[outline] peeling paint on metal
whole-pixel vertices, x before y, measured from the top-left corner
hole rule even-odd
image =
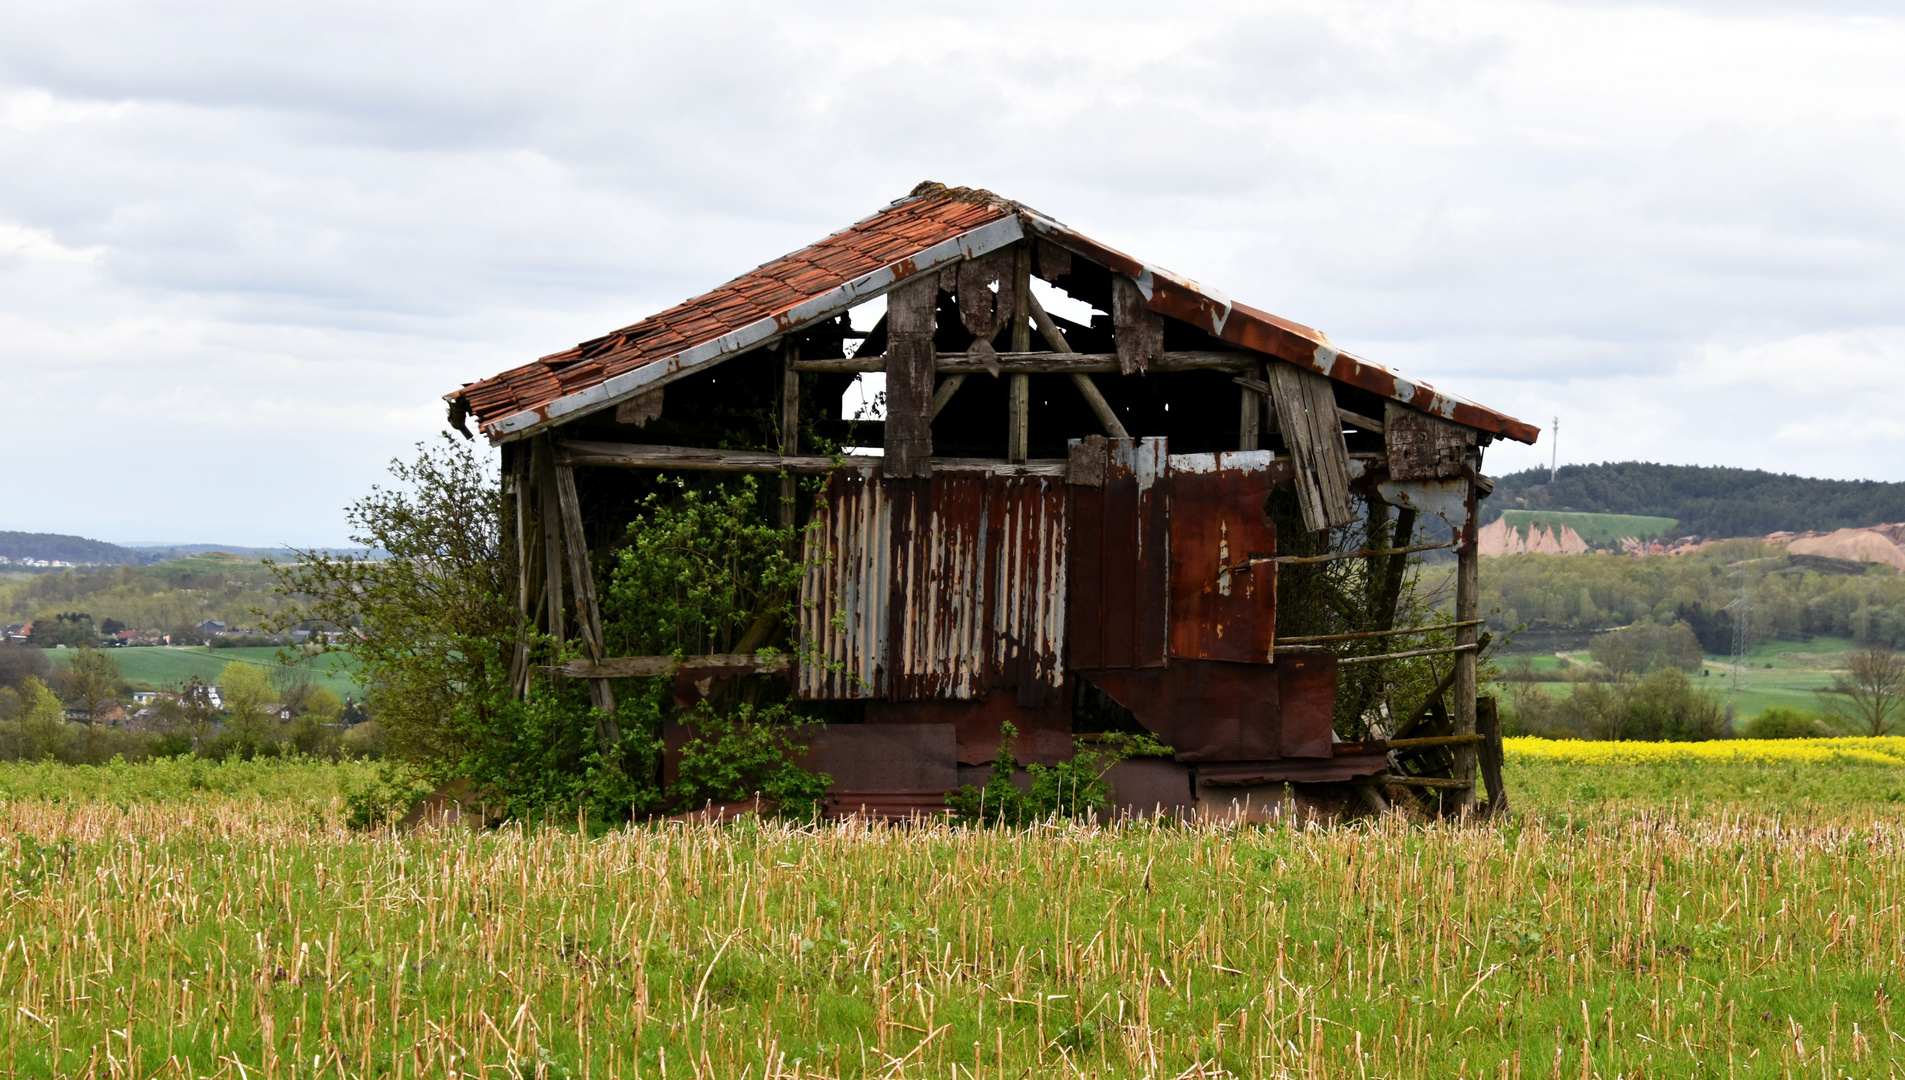
[[[1444,519],[1457,537],[1463,536],[1468,523],[1469,513],[1468,493],[1470,482],[1466,479],[1431,479],[1427,480],[1386,481],[1379,483],[1378,488],[1383,499],[1390,504],[1436,515]]]

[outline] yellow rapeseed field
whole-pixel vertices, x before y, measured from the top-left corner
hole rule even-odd
[[[1760,740],[1744,739],[1697,742],[1658,742],[1557,740],[1529,737],[1504,738],[1505,755],[1510,763],[1543,762],[1617,765],[1686,764],[1766,764],[1770,765],[1852,763],[1905,767],[1905,736]]]

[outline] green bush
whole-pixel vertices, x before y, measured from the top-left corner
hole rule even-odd
[[[781,815],[804,819],[816,817],[831,777],[802,768],[791,760],[807,752],[801,741],[802,727],[783,704],[761,707],[739,702],[723,716],[705,701],[686,720],[696,733],[684,746],[679,761],[677,782],[669,790],[669,802],[688,811],[713,802],[740,802],[758,795],[774,804]]]
[[[1002,726],[1002,741],[987,782],[982,788],[966,785],[946,797],[956,819],[973,823],[1017,825],[1059,817],[1074,818],[1111,811],[1111,789],[1104,779],[1115,764],[1136,756],[1170,756],[1174,751],[1147,734],[1107,733],[1093,736],[1091,740],[1075,740],[1072,759],[1049,766],[1034,764],[1025,768],[1031,783],[1023,792],[1015,781],[1018,767],[1011,745],[1019,732],[1009,721]]]
[[[1836,734],[1821,717],[1805,711],[1787,707],[1773,707],[1762,712],[1746,723],[1740,733],[1742,737],[1754,739],[1775,739],[1829,737]]]

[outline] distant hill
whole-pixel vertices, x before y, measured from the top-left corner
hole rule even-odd
[[[163,556],[77,536],[0,531],[0,556],[17,563],[27,559],[81,565],[141,565],[158,561]]]
[[[1551,484],[1547,469],[1531,469],[1497,478],[1494,493],[1480,505],[1484,526],[1511,510],[1548,510],[1674,518],[1678,535],[1714,538],[1761,536],[1774,532],[1828,530],[1905,521],[1905,483],[1814,479],[1756,470],[1625,462],[1562,466]]]

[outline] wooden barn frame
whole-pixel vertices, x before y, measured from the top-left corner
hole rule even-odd
[[[1135,811],[1191,811],[1271,799],[1289,783],[1350,782],[1379,807],[1378,782],[1434,791],[1464,807],[1482,770],[1499,807],[1499,738],[1478,695],[1476,501],[1488,491],[1481,453],[1498,436],[1533,444],[1538,429],[1339,350],[1323,335],[1109,248],[1034,210],[986,192],[927,183],[858,224],[643,321],[447,394],[453,426],[473,420],[501,451],[525,616],[556,639],[578,641],[587,657],[559,671],[589,681],[596,703],[612,714],[615,678],[674,675],[680,700],[722,677],[783,676],[796,699],[857,703],[853,722],[829,724],[813,738],[808,763],[833,777],[832,810],[893,815],[944,809],[944,794],[984,770],[1011,722],[1021,763],[1069,757],[1080,685],[1108,698],[1176,751],[1175,760],[1128,761],[1112,775],[1118,802]],[[683,658],[607,656],[593,570],[616,533],[614,476],[631,470],[779,473],[783,524],[808,524],[796,649]],[[1387,622],[1359,634],[1277,639],[1278,567],[1346,558],[1369,559],[1398,583],[1411,553],[1444,548],[1457,557],[1453,644],[1352,657],[1357,664],[1434,653],[1454,657],[1447,678],[1416,716],[1393,716],[1385,741],[1340,742],[1333,734],[1340,637],[1398,639],[1423,630]],[[1313,534],[1382,514],[1389,546],[1283,555],[1266,505],[1281,490]],[[848,426],[836,404],[858,374],[885,372],[885,420]],[[828,430],[883,449],[877,456],[803,453],[800,432]],[[1095,309],[1089,325],[1048,315],[1033,289],[1034,278]],[[848,311],[883,296],[886,312],[869,330],[854,330]],[[738,448],[735,415],[772,417]],[[824,499],[797,495],[798,475],[824,477]],[[1447,523],[1440,543],[1415,543],[1430,516]],[[536,676],[522,648],[513,675],[522,693]]]

